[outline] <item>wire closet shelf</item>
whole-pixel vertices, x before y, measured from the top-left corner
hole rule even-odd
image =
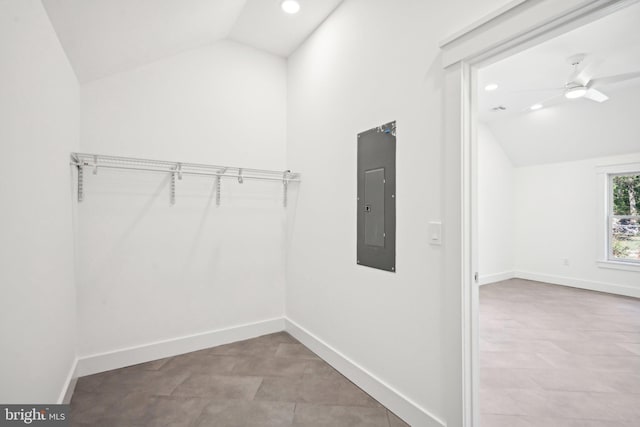
[[[184,175],[191,175],[210,176],[216,179],[216,204],[220,206],[221,182],[222,178],[232,178],[243,184],[245,180],[256,180],[279,181],[283,186],[283,205],[287,207],[287,193],[289,182],[300,182],[300,174],[291,172],[290,170],[280,171],[200,164],[114,156],[82,153],[71,153],[71,165],[76,167],[78,180],[77,191],[78,202],[82,202],[84,198],[84,172],[90,169],[95,176],[99,169],[113,169],[165,173],[170,174],[171,179],[170,188],[170,197],[171,205],[175,204],[176,198],[176,179],[181,180]]]

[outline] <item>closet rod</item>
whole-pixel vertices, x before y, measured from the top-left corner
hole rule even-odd
[[[178,162],[174,162],[128,157],[121,157],[100,155],[83,153],[71,153],[71,165],[93,168],[94,172],[100,168],[126,169],[135,170],[170,173],[177,172],[183,174],[207,175],[214,176],[237,177],[240,172],[243,178],[252,179],[265,179],[270,180],[300,182],[300,175],[289,171],[280,171],[224,166]],[[228,173],[235,170],[236,174]],[[287,174],[283,178],[283,173]]]
[[[223,166],[189,163],[175,162],[147,159],[111,156],[83,153],[71,153],[71,165],[78,168],[78,201],[82,201],[84,196],[84,185],[83,181],[85,169],[91,169],[95,175],[100,168],[155,172],[171,174],[171,204],[175,204],[175,178],[182,179],[182,175],[191,175],[210,176],[216,178],[217,198],[217,204],[219,204],[220,178],[236,178],[241,185],[245,179],[252,180],[278,181],[283,183],[284,190],[283,203],[286,207],[287,199],[287,187],[289,182],[300,182],[300,174],[289,171],[280,171]]]
[[[144,171],[164,173],[180,173],[183,175],[195,175],[217,177],[221,177],[238,178],[238,174],[208,172],[202,172],[186,170],[169,170],[138,167],[116,166],[102,164],[98,164],[98,168],[103,169],[116,169],[125,170]],[[245,175],[246,169],[233,167],[229,169],[235,170],[242,169],[242,178],[252,180],[260,180],[296,182],[300,182],[300,178],[291,176],[298,174],[290,173],[289,177],[283,178],[283,172],[278,172],[279,177]],[[81,166],[89,168],[93,168],[95,164],[89,163],[85,163],[81,164],[77,163],[72,163],[73,166]]]

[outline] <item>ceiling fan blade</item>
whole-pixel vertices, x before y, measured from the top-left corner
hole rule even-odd
[[[599,85],[597,86],[603,85],[617,83],[638,78],[640,78],[640,71],[626,73],[610,76],[602,77],[591,80],[591,85]]]
[[[586,87],[592,80],[594,75],[597,70],[605,61],[601,59],[591,59],[581,70],[574,74],[572,79],[568,80],[571,82],[574,82]]]
[[[595,101],[601,103],[606,101],[610,98],[609,97],[603,93],[593,88],[589,88],[587,92],[584,97],[593,101]]]
[[[559,104],[566,100],[566,99],[562,93],[553,96],[544,100],[532,105],[541,105],[543,109],[544,108],[545,108]],[[529,107],[524,110],[524,112],[530,112],[532,111],[530,107]]]
[[[516,93],[523,93],[542,92],[560,91],[564,90],[564,87],[555,87],[553,88],[549,87],[545,87],[547,88],[527,89],[520,89],[512,90],[509,92]]]

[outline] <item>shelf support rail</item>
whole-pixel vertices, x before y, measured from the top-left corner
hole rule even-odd
[[[216,174],[216,206],[220,206],[221,196],[221,178],[224,173],[226,173],[226,168],[223,168],[221,171]]]
[[[172,206],[175,205],[176,200],[175,196],[176,184],[176,173],[174,172],[175,173],[171,173],[170,184],[170,203]]]
[[[82,165],[78,165],[77,176],[77,194],[78,202],[82,202],[84,199],[84,170]]]
[[[283,181],[283,207],[287,208],[288,198],[288,177],[291,172],[292,171],[288,170],[283,173],[282,183]]]

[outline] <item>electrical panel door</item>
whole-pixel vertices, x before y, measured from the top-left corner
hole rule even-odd
[[[396,126],[395,121],[358,134],[357,179],[358,183],[357,212],[357,264],[395,272],[395,197]]]

